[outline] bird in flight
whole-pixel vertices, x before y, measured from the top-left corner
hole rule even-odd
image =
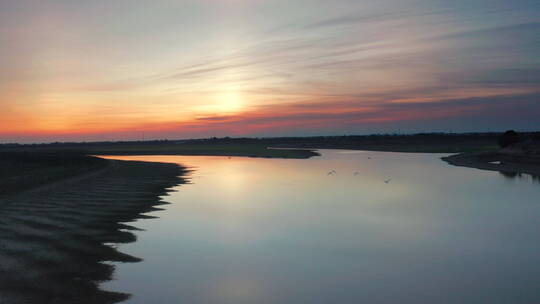
[[[391,180],[391,177],[390,179],[384,180],[384,182],[388,184]]]
[[[328,172],[327,175],[333,175],[337,173],[335,170],[332,170]]]

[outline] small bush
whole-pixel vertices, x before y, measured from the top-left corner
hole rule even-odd
[[[520,141],[520,137],[518,133],[512,130],[509,130],[505,132],[498,138],[498,143],[500,147],[504,148],[514,144]]]

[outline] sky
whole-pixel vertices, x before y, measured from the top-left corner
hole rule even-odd
[[[194,138],[216,136],[289,136],[388,133],[498,131],[509,129],[540,130],[540,0],[377,0],[153,0],[1,0],[0,5],[0,142],[28,142]]]

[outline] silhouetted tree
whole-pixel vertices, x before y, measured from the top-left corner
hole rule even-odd
[[[509,146],[520,141],[520,137],[518,133],[513,130],[509,130],[505,132],[498,138],[498,143],[500,147],[504,148]]]

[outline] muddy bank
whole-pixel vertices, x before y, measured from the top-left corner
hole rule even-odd
[[[498,171],[503,173],[524,174],[529,174],[533,176],[540,176],[540,157],[534,155],[498,152],[480,152],[476,153],[467,153],[452,155],[441,159],[452,165],[481,169],[485,170]]]
[[[106,160],[100,158],[89,156],[79,153],[57,152],[46,153],[30,152],[22,152],[14,153],[0,151],[0,198],[20,192],[68,179],[87,174],[90,172],[102,169],[109,164]]]
[[[114,303],[127,299],[129,295],[118,292],[109,292],[98,289],[99,283],[111,279],[115,267],[102,262],[112,261],[137,262],[141,259],[121,253],[105,243],[121,243],[135,241],[135,236],[128,231],[137,229],[124,223],[147,217],[144,213],[160,209],[155,206],[166,204],[158,197],[165,194],[169,188],[185,182],[186,170],[174,164],[135,162],[109,160],[105,168],[72,179],[0,199],[0,303],[56,304],[69,303],[93,304]]]

